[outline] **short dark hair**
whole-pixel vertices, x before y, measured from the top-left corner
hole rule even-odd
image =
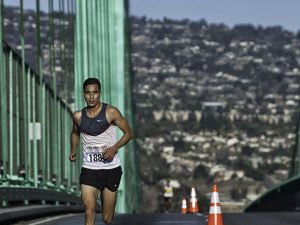
[[[96,78],[88,78],[84,81],[83,86],[83,91],[84,91],[87,85],[97,84],[100,91],[101,91],[101,85],[100,81]]]

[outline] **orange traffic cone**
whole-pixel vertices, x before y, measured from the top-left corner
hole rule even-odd
[[[187,202],[185,198],[183,198],[182,201],[181,213],[184,214],[188,213],[187,212]]]
[[[198,203],[197,201],[195,188],[193,186],[191,190],[191,195],[189,205],[189,212],[192,213],[198,213],[199,211]]]
[[[210,207],[209,215],[208,220],[208,225],[223,225],[221,209],[220,204],[218,190],[217,185],[213,185],[212,189],[212,193]]]

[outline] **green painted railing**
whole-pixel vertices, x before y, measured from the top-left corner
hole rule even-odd
[[[0,156],[1,164],[0,187],[28,187],[40,188],[78,194],[78,180],[80,168],[80,163],[74,164],[70,163],[68,157],[70,149],[70,131],[72,127],[72,111],[57,91],[56,69],[59,65],[62,72],[58,75],[69,78],[73,73],[74,69],[64,62],[67,55],[66,49],[61,46],[67,46],[69,41],[64,36],[64,26],[55,27],[54,19],[63,25],[65,22],[74,23],[74,13],[74,2],[69,0],[59,0],[59,16],[55,15],[53,7],[53,0],[49,0],[49,28],[50,32],[49,39],[50,65],[48,72],[45,68],[43,52],[45,43],[41,43],[41,30],[40,1],[36,0],[35,27],[36,35],[36,67],[29,66],[26,62],[26,43],[24,21],[23,0],[20,1],[19,38],[21,49],[18,53],[3,40],[3,17],[5,10],[4,1],[0,0],[1,11],[0,16],[0,74],[0,91],[1,95],[0,102]],[[46,71],[53,78],[51,84],[45,84],[45,75]],[[66,86],[69,82],[65,82],[65,89],[70,88]],[[57,62],[60,57],[60,66]]]
[[[31,181],[33,186],[38,187],[38,173],[43,176],[44,181],[50,181],[55,174],[57,183],[62,184],[65,178],[70,187],[72,182],[77,182],[78,174],[78,168],[71,164],[68,159],[69,150],[68,145],[70,137],[69,132],[72,125],[72,113],[70,109],[61,99],[54,95],[53,90],[46,84],[40,82],[39,77],[25,62],[24,67],[25,75],[22,74],[22,60],[8,45],[2,44],[2,60],[1,67],[4,71],[1,76],[1,122],[1,134],[0,139],[1,145],[0,154],[3,166],[3,176],[11,176],[18,175],[21,168],[26,171],[24,178]],[[39,94],[40,90],[44,98],[40,101]],[[40,107],[44,107],[43,111]]]

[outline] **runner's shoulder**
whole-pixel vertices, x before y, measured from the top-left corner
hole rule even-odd
[[[73,112],[73,121],[77,123],[75,124],[78,124],[79,126],[80,122],[82,113],[81,111],[82,110]]]
[[[108,105],[106,111],[106,115],[109,115],[109,117],[114,118],[118,118],[119,116],[123,116],[122,115],[120,111],[117,107],[110,105]]]

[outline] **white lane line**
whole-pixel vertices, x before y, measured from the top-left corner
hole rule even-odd
[[[32,225],[36,225],[41,224],[55,220],[60,219],[65,217],[69,217],[74,215],[73,214],[69,214],[67,215],[63,215],[50,218],[40,221],[29,224]]]

